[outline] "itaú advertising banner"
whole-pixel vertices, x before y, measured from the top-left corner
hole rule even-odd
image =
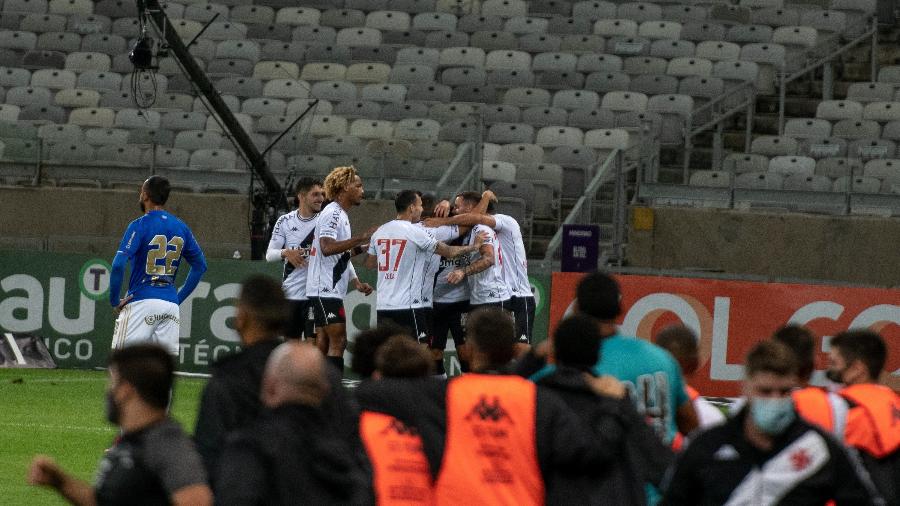
[[[743,361],[746,354],[755,343],[767,338],[779,327],[787,323],[806,324],[818,337],[814,383],[823,385],[830,337],[849,328],[870,328],[882,334],[888,346],[888,357],[883,382],[900,391],[900,290],[718,280],[690,278],[622,275],[616,277],[622,290],[622,313],[618,322],[623,334],[649,339],[665,326],[680,322],[692,329],[699,337],[701,368],[687,381],[705,396],[735,396],[740,394],[740,382],[744,373]],[[578,283],[584,273],[552,273],[550,329],[572,308]]]

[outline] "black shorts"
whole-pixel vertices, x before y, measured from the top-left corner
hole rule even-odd
[[[377,324],[382,325],[386,323],[392,323],[406,330],[409,334],[420,342],[428,342],[432,333],[431,324],[431,312],[430,308],[409,308],[411,309],[391,310],[377,310]]]
[[[531,344],[536,310],[535,300],[534,296],[527,296],[521,297],[515,296],[510,299],[510,306],[513,312],[516,328],[516,335],[519,343]]]
[[[314,328],[314,321],[313,314],[309,300],[288,300],[290,310],[290,314],[285,325],[284,334],[285,338],[310,338],[315,337]]]
[[[511,299],[509,299],[502,301],[485,303],[481,304],[470,304],[470,312],[483,308],[497,308],[503,310],[507,312],[511,312]]]
[[[433,331],[431,340],[429,344],[429,348],[442,350],[446,348],[448,331],[452,337],[457,348],[465,343],[465,326],[466,320],[469,310],[469,305],[468,301],[462,301],[450,303],[434,303],[433,312]]]
[[[321,328],[333,324],[338,324],[346,322],[345,312],[342,299],[310,297],[308,302],[312,308],[313,317],[316,328]]]

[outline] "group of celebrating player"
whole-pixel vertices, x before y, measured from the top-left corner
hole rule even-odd
[[[452,211],[449,201],[435,202],[434,198],[414,190],[403,190],[395,197],[396,218],[363,234],[352,236],[348,212],[364,200],[364,184],[354,167],[337,167],[321,182],[308,178],[301,179],[296,186],[297,209],[281,216],[275,224],[265,259],[284,262],[283,287],[293,309],[284,336],[314,340],[319,348],[340,371],[344,368],[343,357],[346,346],[346,317],[343,304],[349,285],[368,296],[374,289],[359,279],[350,258],[366,253],[365,266],[377,272],[377,323],[391,322],[430,347],[438,375],[444,373],[443,353],[449,333],[455,341],[463,371],[468,369],[464,332],[467,312],[482,307],[496,307],[513,313],[518,341],[525,347],[530,343],[536,306],[528,279],[525,249],[519,224],[512,216],[494,213],[494,193],[465,192],[456,196]]]

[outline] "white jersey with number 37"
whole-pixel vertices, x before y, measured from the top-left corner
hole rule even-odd
[[[407,309],[422,306],[422,290],[425,274],[435,250],[438,241],[421,227],[405,220],[394,220],[379,227],[372,236],[368,250],[369,254],[377,257],[377,310]]]

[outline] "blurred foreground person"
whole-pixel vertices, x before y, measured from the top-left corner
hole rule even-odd
[[[360,433],[372,466],[373,482],[377,505],[433,505],[433,482],[418,431],[390,414],[371,411],[362,411],[360,419]],[[365,380],[387,378],[405,379],[426,378],[432,374],[433,368],[430,354],[411,337],[403,334],[403,329],[393,326],[379,326],[356,336],[352,368]]]
[[[900,396],[889,388],[879,384],[879,378],[885,366],[887,350],[884,340],[877,333],[867,330],[851,330],[835,335],[830,343],[828,378],[832,381],[846,386],[839,392],[851,405],[847,418],[845,433],[845,443],[859,451],[864,464],[879,491],[890,505],[900,505]]]
[[[194,437],[210,478],[215,479],[220,454],[227,434],[252,422],[258,415],[262,407],[259,394],[266,362],[270,354],[280,343],[279,335],[289,315],[289,307],[281,286],[273,279],[263,275],[254,275],[243,282],[236,306],[235,327],[240,337],[242,350],[219,359],[212,365],[212,376],[203,391],[198,413]]]
[[[729,504],[760,505],[820,506],[832,499],[837,506],[880,504],[870,483],[858,472],[860,465],[829,434],[797,417],[791,395],[798,383],[796,362],[793,353],[783,344],[771,340],[761,342],[751,350],[746,359],[746,375],[743,387],[747,402],[741,410],[724,424],[707,430],[695,436],[685,451],[678,456],[673,471],[664,484],[663,504],[696,506]]]
[[[292,341],[281,345],[269,357],[263,379],[261,396],[266,412],[253,424],[232,434],[223,449],[215,488],[216,503],[224,506],[233,505],[370,504],[369,477],[359,472],[351,444],[328,428],[327,412],[320,408],[331,391],[325,358],[314,345]]]
[[[604,465],[609,457],[609,450],[587,425],[578,419],[556,395],[522,378],[508,373],[516,343],[513,320],[508,313],[498,308],[482,308],[471,313],[467,325],[467,342],[471,347],[473,372],[445,382],[432,379],[387,379],[361,384],[357,394],[363,409],[391,414],[419,431],[434,482],[434,503],[438,505],[481,504],[524,506],[545,504],[546,499],[553,496],[553,480],[545,481],[556,473],[584,474],[586,469]],[[604,382],[592,383],[598,393],[621,391],[623,387],[609,377]],[[573,504],[587,503],[588,497],[573,498]]]
[[[699,367],[699,355],[698,340],[693,331],[684,325],[677,324],[666,327],[657,334],[654,339],[655,344],[669,352],[680,366],[683,375],[684,387],[697,415],[699,426],[701,428],[713,426],[725,421],[725,416],[718,408],[701,396],[699,392],[688,383],[688,379],[693,376]],[[686,434],[679,432],[672,443],[672,448],[677,451],[682,448]]]
[[[116,445],[108,450],[99,463],[96,484],[92,486],[66,473],[49,457],[37,456],[32,463],[28,478],[29,483],[51,487],[73,505],[212,505],[212,497],[200,459],[190,439],[177,424],[165,415],[173,381],[174,362],[166,349],[155,345],[140,344],[114,351],[109,361],[109,382],[106,401],[107,419],[123,431]]]
[[[839,442],[843,442],[847,415],[849,407],[847,402],[838,394],[821,387],[813,386],[809,384],[814,369],[815,337],[808,328],[798,325],[787,325],[777,330],[771,338],[786,345],[794,354],[798,364],[798,376],[801,387],[792,393],[797,414],[810,423],[818,426],[831,433]]]
[[[588,497],[586,504],[644,505],[648,502],[644,483],[659,485],[667,468],[672,462],[672,453],[657,437],[636,411],[622,386],[615,396],[595,394],[589,382],[600,349],[601,337],[593,320],[589,316],[575,314],[560,322],[552,339],[550,354],[554,357],[557,367],[553,372],[540,380],[537,384],[553,391],[603,439],[611,454],[610,466],[598,466],[583,474],[554,472],[552,494],[546,501],[551,504],[573,504]]]

